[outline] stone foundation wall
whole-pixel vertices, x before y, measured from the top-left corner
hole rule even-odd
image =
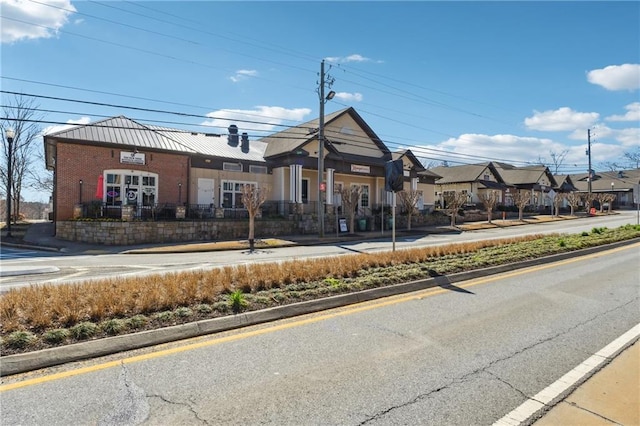
[[[160,222],[139,222],[101,221],[57,221],[56,226],[56,236],[60,239],[94,244],[113,245],[130,245],[154,243],[165,243],[219,241],[238,239],[247,239],[249,230],[248,221],[232,221],[221,220],[217,221],[200,221],[184,222],[180,221]],[[299,233],[298,222],[278,220],[279,221],[260,220],[255,222],[255,239],[269,238]]]
[[[204,221],[88,221],[84,220],[56,221],[56,236],[61,239],[92,244],[113,245],[161,244],[169,243],[219,241],[247,239],[249,230],[248,221],[216,219]],[[312,215],[290,216],[288,220],[273,220],[263,219],[255,221],[255,239],[263,239],[293,235],[316,234],[318,230],[317,216]],[[425,215],[417,215],[412,218],[412,228],[423,226],[448,225],[450,220],[447,216]],[[325,235],[332,235],[336,233],[336,215],[326,215]],[[366,217],[366,231],[381,230],[381,217]],[[406,229],[407,217],[398,215],[396,219],[396,229]],[[363,230],[358,227],[360,217],[355,218],[355,232]],[[386,222],[385,229],[389,229]]]

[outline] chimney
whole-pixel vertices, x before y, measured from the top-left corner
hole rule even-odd
[[[249,151],[249,141],[248,134],[245,132],[243,132],[241,138],[241,149],[243,153],[248,153]]]
[[[228,128],[229,135],[228,136],[228,145],[233,147],[237,147],[239,139],[238,134],[238,128],[237,126],[232,124]]]

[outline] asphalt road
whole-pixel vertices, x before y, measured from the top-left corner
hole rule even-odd
[[[193,424],[362,425],[430,424],[435,425],[490,425],[640,322],[640,251],[638,245],[466,282],[455,287],[437,288],[269,324],[30,373],[4,379],[0,395],[2,405],[0,424],[47,425],[144,425]]]
[[[388,235],[380,240],[298,247],[288,247],[259,250],[253,253],[246,251],[152,254],[102,254],[73,256],[61,255],[54,256],[49,252],[40,252],[40,256],[31,250],[18,258],[4,258],[0,266],[7,268],[14,266],[40,268],[57,268],[55,272],[22,276],[0,276],[0,291],[5,291],[11,288],[41,283],[61,283],[116,276],[125,276],[173,272],[182,270],[215,268],[220,266],[260,262],[282,261],[306,257],[327,257],[362,252],[372,252],[392,249],[392,241]],[[636,223],[636,211],[623,211],[616,215],[603,216],[529,225],[464,232],[460,234],[433,234],[422,236],[398,238],[396,242],[396,249],[500,238],[536,233],[552,233],[556,232],[577,233],[597,227],[606,226],[612,228],[631,223]]]

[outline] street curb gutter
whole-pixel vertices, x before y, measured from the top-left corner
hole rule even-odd
[[[523,268],[545,264],[634,244],[638,242],[638,238],[540,258],[416,281],[323,298],[229,316],[183,324],[164,328],[117,336],[25,353],[0,357],[0,376],[8,376],[53,366],[142,348],[201,336],[259,324],[335,308],[386,297],[440,286],[444,288],[453,283],[474,279]]]

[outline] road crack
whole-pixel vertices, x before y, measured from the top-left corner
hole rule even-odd
[[[600,313],[553,335],[535,342],[527,346],[516,351],[509,355],[492,361],[477,369],[452,380],[448,384],[418,395],[412,399],[403,403],[388,408],[368,417],[359,424],[364,425],[379,419],[390,413],[429,398],[438,393],[460,383],[462,383],[479,374],[484,373],[488,374],[508,386],[515,391],[525,399],[533,398],[516,386],[494,374],[489,369],[503,362],[507,361],[539,346],[559,338],[604,316],[614,312],[638,301],[640,297],[637,297],[632,300]],[[546,408],[551,406],[545,404]]]

